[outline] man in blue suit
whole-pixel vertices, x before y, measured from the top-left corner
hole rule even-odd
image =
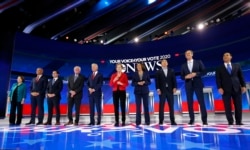
[[[26,125],[35,124],[36,109],[38,106],[38,121],[36,125],[43,125],[44,113],[44,100],[47,86],[48,82],[48,80],[43,74],[43,69],[41,68],[37,68],[36,71],[37,76],[34,78],[32,80],[30,88],[31,94],[31,118],[30,122],[26,123]]]
[[[205,104],[204,100],[203,89],[204,85],[201,78],[205,73],[205,67],[202,62],[201,60],[194,60],[193,57],[193,52],[192,50],[188,50],[185,52],[185,56],[187,60],[187,62],[182,65],[181,70],[181,79],[185,80],[185,87],[187,99],[189,115],[190,119],[189,123],[187,123],[191,125],[194,124],[195,119],[193,107],[193,95],[195,91],[196,96],[198,100],[199,106],[200,104],[201,117],[203,124],[203,125],[207,125],[207,113]]]
[[[89,125],[95,125],[95,121],[94,117],[95,113],[95,108],[96,106],[97,114],[97,121],[96,125],[100,125],[101,121],[101,115],[102,107],[101,109],[102,93],[102,89],[101,89],[103,85],[103,76],[98,70],[98,66],[96,63],[92,63],[91,66],[92,72],[87,81],[88,90],[89,95],[89,99],[90,115],[90,121]]]
[[[219,93],[222,95],[223,100],[225,109],[226,117],[228,121],[228,125],[233,125],[234,120],[232,116],[231,102],[231,98],[233,99],[233,103],[235,108],[235,115],[236,125],[243,125],[242,120],[242,93],[246,93],[246,85],[241,68],[239,64],[232,64],[231,61],[232,57],[230,53],[226,52],[225,54],[224,52],[223,58],[224,64],[219,67],[216,71],[216,82]]]
[[[168,67],[168,63],[166,59],[163,59],[161,62],[162,69],[158,70],[156,73],[156,86],[157,92],[159,96],[160,101],[159,104],[159,125],[161,125],[163,124],[164,116],[164,109],[166,98],[168,103],[170,116],[171,125],[177,125],[175,121],[174,112],[174,95],[173,95],[176,91],[177,85],[175,73],[173,69],[169,68]]]

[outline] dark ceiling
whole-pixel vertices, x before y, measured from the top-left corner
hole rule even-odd
[[[59,41],[66,41],[81,44],[114,44],[133,43],[136,36],[141,42],[151,41],[169,37],[188,33],[188,32],[197,30],[197,24],[202,23],[208,27],[236,18],[245,14],[249,13],[250,4],[249,0],[154,0],[69,0],[0,0],[0,9],[1,29],[13,31],[18,31],[37,36]]]

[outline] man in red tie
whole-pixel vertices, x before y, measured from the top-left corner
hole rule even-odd
[[[33,78],[31,84],[30,88],[31,92],[31,118],[30,122],[26,123],[26,125],[35,124],[36,109],[38,106],[38,120],[37,125],[41,125],[43,124],[44,112],[44,100],[47,86],[48,82],[48,80],[43,74],[43,69],[41,68],[37,68],[36,71],[37,77]]]
[[[88,90],[89,95],[89,99],[90,115],[90,121],[89,125],[94,125],[95,123],[94,115],[95,113],[95,106],[97,111],[98,116],[96,125],[100,125],[101,121],[101,110],[102,92],[102,88],[101,90],[103,83],[103,75],[99,72],[98,71],[98,66],[96,63],[92,63],[91,65],[91,69],[93,73],[90,75],[87,81]]]

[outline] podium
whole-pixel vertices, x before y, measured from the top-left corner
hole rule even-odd
[[[248,83],[250,82],[246,83],[246,94],[248,105],[249,110],[250,108],[250,83]]]
[[[181,90],[177,89],[175,93],[174,94],[174,110],[180,113],[182,113],[182,101],[181,94]]]
[[[214,106],[214,98],[213,94],[212,87],[204,87],[203,89],[204,99],[207,111],[210,112],[208,111],[213,112],[215,111]]]

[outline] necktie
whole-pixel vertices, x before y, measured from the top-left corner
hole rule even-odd
[[[78,76],[76,74],[74,77],[74,82],[77,80]]]
[[[55,79],[52,80],[52,86],[55,82]]]
[[[191,73],[192,71],[192,62],[188,62],[188,68]]]
[[[232,71],[232,69],[229,63],[227,65],[227,70],[230,75]]]
[[[94,71],[91,77],[91,79],[94,79],[95,75],[95,73]]]
[[[35,80],[37,83],[39,80],[39,76],[37,76]]]

